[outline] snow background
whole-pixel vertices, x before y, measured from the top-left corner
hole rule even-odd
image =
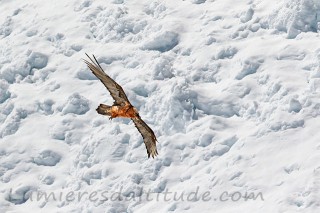
[[[0,0],[0,139],[0,212],[236,212],[318,212],[320,204],[320,146],[319,142],[320,88],[320,0],[281,0],[277,1],[257,0],[243,1],[221,0],[149,1],[143,0],[80,1]],[[263,193],[264,201],[256,200],[232,202],[210,201],[135,201],[131,200],[96,202],[84,198],[81,202],[55,201],[30,201],[30,193],[38,191],[63,192],[122,191],[125,196],[130,196],[130,192],[140,193],[139,189],[150,190],[156,194],[167,190],[178,193],[195,191],[197,185],[202,192],[208,190],[217,196],[226,191]],[[133,105],[138,108],[141,116],[154,130],[158,138],[158,158],[147,159],[146,151],[140,134],[128,119],[115,119],[110,121],[105,117],[98,115],[95,110],[100,103],[112,103],[112,99],[101,83],[90,72],[81,59],[85,57],[85,52],[96,55],[98,60],[109,75],[122,85]]]

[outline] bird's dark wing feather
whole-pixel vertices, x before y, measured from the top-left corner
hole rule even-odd
[[[88,54],[86,54],[90,61],[83,59],[84,61],[92,72],[105,86],[108,90],[115,101],[114,104],[123,106],[127,104],[131,105],[122,87],[106,74],[98,62],[94,55],[93,56],[94,60],[90,58]]]
[[[139,132],[140,132],[142,136],[147,150],[148,157],[149,159],[150,155],[154,158],[158,153],[156,147],[156,142],[157,140],[155,135],[152,129],[142,120],[140,116],[138,116],[134,118],[131,118]]]

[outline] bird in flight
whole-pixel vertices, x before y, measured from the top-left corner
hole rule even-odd
[[[132,120],[138,130],[141,134],[147,150],[148,158],[151,156],[153,158],[158,154],[156,146],[157,139],[153,131],[141,118],[136,108],[131,104],[126,95],[122,87],[109,76],[106,74],[98,62],[95,56],[93,54],[93,59],[87,54],[86,54],[90,61],[83,59],[86,64],[91,71],[104,85],[107,89],[114,100],[113,106],[109,106],[104,104],[100,104],[96,110],[99,114],[103,115],[110,116],[109,120],[117,117],[128,118]]]

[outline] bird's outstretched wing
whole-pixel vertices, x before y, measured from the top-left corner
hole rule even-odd
[[[122,87],[106,74],[98,62],[94,55],[93,56],[94,60],[90,58],[88,54],[86,54],[90,61],[83,59],[84,61],[95,76],[103,83],[110,93],[110,94],[114,100],[114,104],[117,105],[123,106],[127,104],[131,105]]]
[[[148,158],[149,158],[151,154],[152,159],[153,158],[158,154],[156,147],[156,142],[157,140],[155,135],[152,129],[143,121],[139,115],[137,117],[133,118],[131,118],[139,132],[140,132],[142,136],[147,150]]]

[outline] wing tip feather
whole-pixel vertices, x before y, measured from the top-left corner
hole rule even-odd
[[[155,147],[151,147],[151,149],[149,150],[147,149],[148,158],[150,158],[150,156],[153,158],[155,158],[158,154],[157,148]]]

